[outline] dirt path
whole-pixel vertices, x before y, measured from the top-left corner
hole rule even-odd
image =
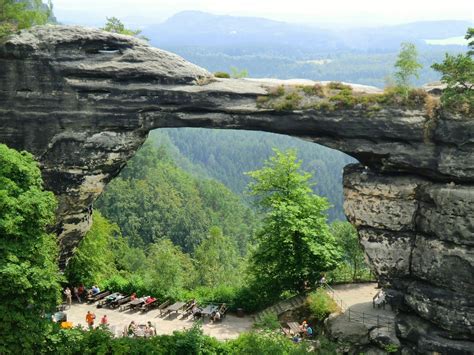
[[[181,319],[173,315],[171,317],[161,318],[158,310],[153,310],[146,313],[142,313],[138,311],[129,311],[121,312],[117,310],[106,309],[102,308],[98,309],[95,304],[91,305],[76,303],[66,310],[68,321],[72,321],[74,326],[79,325],[86,326],[85,317],[88,310],[92,311],[96,316],[96,326],[104,314],[107,314],[111,330],[119,337],[124,329],[132,320],[139,324],[146,324],[149,320],[154,325],[159,335],[166,334],[170,334],[176,330],[182,330],[191,328],[194,323],[191,319]],[[215,337],[220,340],[237,338],[240,333],[250,330],[253,324],[253,319],[249,316],[241,318],[228,314],[222,322],[212,324],[206,319],[202,327],[205,334]]]

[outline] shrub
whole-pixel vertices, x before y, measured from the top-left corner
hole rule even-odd
[[[257,104],[258,105],[260,106],[268,102],[270,98],[267,96],[257,96],[256,100]]]
[[[219,78],[230,78],[230,74],[226,72],[219,71],[214,73],[214,77]]]
[[[302,90],[305,94],[310,95],[312,95],[320,97],[325,97],[326,95],[324,86],[320,84],[316,84],[312,85],[302,85],[297,87]]]
[[[236,67],[231,66],[230,68],[231,72],[231,77],[236,79],[248,77],[249,75],[248,70],[244,69],[240,70]]]
[[[234,310],[239,307],[237,307],[237,300],[239,291],[238,287],[229,286],[225,285],[221,285],[214,287],[198,287],[190,291],[183,291],[181,298],[182,300],[186,300],[194,298],[197,302],[201,304],[212,303],[226,303],[230,310]]]
[[[269,95],[275,97],[279,97],[284,95],[285,93],[285,87],[282,85],[280,85],[276,87],[272,87],[269,91]]]
[[[229,354],[240,354],[245,355],[249,354],[276,355],[299,354],[308,354],[307,344],[296,344],[284,336],[273,332],[250,332],[241,334],[238,338],[227,343],[227,347]]]
[[[302,99],[302,98],[296,91],[286,95],[283,100],[275,104],[274,108],[278,111],[288,111],[297,109]]]
[[[346,85],[340,82],[331,82],[327,84],[327,86],[329,89],[338,90],[342,90],[346,89],[352,91],[352,87],[348,85]]]
[[[135,275],[125,276],[120,274],[116,274],[110,278],[105,280],[98,285],[105,290],[110,290],[116,292],[121,292],[125,294],[130,294],[134,292],[139,296],[146,295],[154,294],[146,286],[143,279],[139,275]]]
[[[414,107],[416,107],[423,106],[428,95],[424,89],[419,88],[417,89],[413,89],[408,92],[408,105]]]
[[[328,102],[324,101],[320,101],[322,102],[316,103],[314,106],[313,104],[313,108],[317,110],[328,111],[334,111],[335,107],[333,103]]]
[[[307,303],[310,310],[312,316],[318,320],[322,320],[326,318],[330,314],[335,312],[339,310],[339,308],[336,303],[327,293],[323,288],[320,288],[315,291],[309,294],[307,299]]]
[[[352,93],[352,89],[343,88],[338,94],[337,94],[329,98],[330,101],[335,103],[336,106],[340,108],[353,108],[358,102],[356,98],[357,97],[354,97]]]
[[[254,323],[254,327],[257,328],[271,330],[275,330],[280,328],[280,324],[278,318],[278,316],[274,313],[270,312],[265,314],[260,321]]]

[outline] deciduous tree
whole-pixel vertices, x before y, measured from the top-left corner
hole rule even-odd
[[[419,77],[418,71],[423,67],[418,61],[418,53],[416,47],[413,43],[402,43],[400,52],[399,52],[395,66],[397,70],[395,74],[396,84],[402,88],[409,88],[411,85],[411,81],[412,77]]]
[[[43,319],[44,312],[54,311],[60,296],[59,282],[61,278],[57,265],[58,248],[55,235],[47,232],[47,228],[53,224],[56,201],[52,193],[44,190],[40,171],[32,155],[25,152],[20,153],[0,143],[0,307],[0,353],[34,353],[35,346],[42,341],[48,320]]]
[[[46,5],[40,0],[23,1],[11,0],[0,0],[0,38],[19,30],[31,27],[35,25],[41,25],[47,23],[52,14],[52,3],[50,0]]]
[[[447,85],[442,94],[441,99],[442,103],[448,108],[469,114],[474,114],[474,61],[472,57],[474,53],[474,28],[469,28],[465,38],[470,41],[469,46],[470,50],[465,54],[451,55],[446,52],[444,62],[432,64],[432,68],[441,73],[441,81]]]
[[[340,256],[335,240],[329,230],[326,213],[329,205],[326,199],[316,195],[312,192],[310,182],[311,174],[300,170],[301,162],[297,160],[295,151],[290,150],[285,153],[275,150],[275,155],[266,161],[263,168],[249,173],[254,180],[249,186],[251,194],[257,198],[258,204],[264,213],[263,226],[257,233],[256,237],[258,245],[251,259],[252,264],[251,269],[257,283],[277,294],[287,291],[303,291],[308,284],[312,284],[320,278],[321,272],[333,269],[338,263]]]

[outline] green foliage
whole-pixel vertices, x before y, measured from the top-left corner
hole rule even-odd
[[[12,0],[0,0],[0,38],[15,32],[19,30],[29,28],[35,25],[42,25],[47,23],[52,14],[52,3],[50,0],[46,6],[41,0],[20,1]]]
[[[344,83],[338,82],[331,82],[327,84],[327,86],[328,88],[334,90],[352,90],[351,86],[343,84]]]
[[[185,331],[176,331],[171,335],[156,336],[151,338],[113,338],[112,334],[105,328],[98,328],[88,331],[77,328],[69,330],[62,330],[56,329],[51,332],[45,345],[40,348],[40,354],[63,354],[67,355],[96,354],[180,354],[227,354],[226,348],[226,344],[218,341],[214,338],[204,335],[198,323],[190,329]]]
[[[311,284],[320,278],[320,272],[332,269],[337,266],[340,255],[333,236],[330,234],[325,212],[329,206],[327,200],[312,193],[309,181],[311,174],[300,171],[301,163],[297,159],[295,151],[289,151],[285,153],[275,150],[275,155],[266,161],[263,168],[249,173],[254,180],[249,186],[250,193],[257,198],[257,203],[264,213],[263,226],[257,233],[256,237],[258,244],[256,249],[252,256],[250,269],[257,285],[275,295],[279,295],[286,291],[303,291],[307,282]]]
[[[230,69],[231,72],[230,77],[237,79],[242,78],[248,77],[249,75],[248,71],[245,69],[239,70],[237,67],[231,66]]]
[[[227,78],[227,79],[231,77],[229,73],[220,71],[216,72],[214,72],[214,76],[217,78]]]
[[[256,219],[251,210],[243,204],[241,200],[223,185],[209,179],[199,179],[179,168],[172,160],[165,148],[156,146],[152,143],[147,143],[130,161],[119,177],[112,181],[96,204],[99,210],[109,219],[118,224],[124,236],[136,247],[142,247],[167,237],[185,252],[190,254],[206,237],[211,226],[221,226],[225,235],[238,245],[239,254],[245,254],[247,242],[252,232]]]
[[[133,36],[149,41],[147,40],[149,39],[139,33],[143,32],[140,30],[134,30],[126,28],[122,21],[119,19],[115,17],[107,17],[106,19],[106,23],[103,28],[100,28],[105,31],[124,35]]]
[[[228,354],[255,355],[276,355],[299,354],[307,354],[308,352],[306,344],[295,344],[288,338],[280,334],[273,332],[250,332],[241,334],[236,340],[232,340],[227,343]]]
[[[194,257],[196,268],[198,275],[198,283],[203,286],[230,285],[241,284],[240,277],[241,273],[239,271],[241,265],[241,261],[237,251],[237,247],[233,241],[227,237],[223,236],[221,228],[216,227],[211,227],[208,238],[203,241],[196,249],[194,253]]]
[[[256,328],[270,330],[276,330],[280,328],[280,324],[277,315],[274,313],[267,313],[266,312],[260,321],[254,323],[254,327]]]
[[[338,246],[340,246],[343,252],[343,259],[345,263],[349,265],[352,272],[351,282],[356,280],[361,276],[361,272],[368,269],[362,248],[359,242],[357,232],[353,225],[348,222],[337,221],[331,224],[331,232],[335,238]]]
[[[402,43],[401,48],[394,66],[397,70],[395,74],[395,77],[397,85],[402,88],[409,88],[412,77],[419,78],[419,70],[423,67],[418,61],[418,53],[415,45],[411,43]]]
[[[384,349],[387,353],[397,353],[399,349],[399,348],[396,344],[390,343],[391,344],[387,344]]]
[[[297,149],[299,157],[303,160],[303,169],[310,171],[314,170],[318,172],[318,184],[311,187],[315,193],[326,197],[335,206],[328,211],[330,220],[339,219],[345,219],[342,207],[343,202],[342,185],[342,170],[345,165],[355,161],[350,157],[344,154],[319,145],[292,137],[262,132],[227,130],[218,130],[182,128],[178,129],[162,129],[152,132],[149,140],[162,143],[168,140],[167,146],[177,164],[184,169],[204,179],[211,177],[223,183],[236,193],[251,202],[252,197],[244,194],[247,185],[251,179],[245,172],[258,169],[262,166],[263,161],[273,154],[272,148],[276,147],[281,150],[292,148]],[[224,234],[230,237],[235,235],[224,228]],[[216,201],[229,201],[228,197]],[[252,221],[252,217],[247,217],[246,221]],[[240,238],[236,238],[240,249]],[[238,209],[232,215],[238,215]],[[222,223],[214,223],[222,227]],[[235,222],[241,219],[236,217]]]
[[[444,62],[433,64],[431,67],[442,74],[441,81],[447,85],[442,94],[441,99],[443,106],[449,109],[470,115],[474,114],[474,61],[472,57],[474,53],[474,40],[470,40],[469,45],[470,51],[466,54],[451,55],[446,52]],[[474,37],[474,28],[469,28],[465,38],[469,40]]]
[[[65,271],[65,275],[72,285],[78,285],[82,283],[86,285],[94,285],[118,272],[115,266],[115,257],[112,247],[115,240],[120,234],[119,227],[105,219],[98,211],[94,211],[92,228],[88,232],[76,250],[74,256],[71,258]]]
[[[184,253],[168,239],[164,239],[155,243],[150,246],[146,262],[146,268],[143,276],[146,288],[154,295],[161,297],[170,297],[175,299],[179,297],[180,292],[183,288],[191,285],[194,278],[194,271],[191,259],[188,255]]]
[[[286,94],[283,99],[278,102],[277,101],[274,105],[274,109],[278,111],[289,111],[298,109],[298,107],[302,99],[301,95],[300,95],[296,92],[292,92],[287,94]]]
[[[309,309],[311,313],[311,316],[318,320],[323,320],[330,314],[338,311],[338,307],[336,303],[327,293],[323,288],[318,288],[316,291],[312,292],[308,295],[307,302]]]
[[[466,53],[471,56],[474,55],[474,27],[470,28],[469,27],[465,36],[465,39],[469,41],[468,43],[468,47],[471,49]]]
[[[113,338],[111,333],[107,329],[99,328],[87,331],[77,328],[66,330],[55,329],[51,331],[46,343],[38,347],[36,353],[47,354],[79,355],[84,354],[140,354],[161,355],[165,354],[182,355],[214,354],[231,355],[239,354],[246,355],[259,355],[263,354],[274,355],[292,355],[309,353],[308,345],[304,343],[295,344],[289,339],[280,334],[273,332],[254,332],[242,333],[237,339],[221,342],[212,337],[204,335],[198,322],[191,329],[183,331],[176,331],[169,335],[164,335],[147,338]],[[324,338],[321,338],[322,352],[330,349],[331,343]],[[333,354],[329,351],[324,354]]]
[[[0,249],[0,316],[0,353],[20,352],[30,353],[41,340],[46,327],[46,321],[41,317],[44,313],[55,309],[60,296],[59,291],[60,276],[56,261],[58,250],[55,236],[47,233],[47,227],[53,225],[56,202],[52,193],[44,191],[40,171],[32,155],[26,152],[18,152],[0,143],[0,234],[1,238]]]

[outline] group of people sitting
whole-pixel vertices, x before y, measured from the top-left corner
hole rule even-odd
[[[302,341],[303,338],[309,338],[313,337],[313,332],[314,334],[313,328],[308,324],[306,320],[305,319],[299,327],[299,331],[298,333],[293,335],[293,339],[292,337],[293,342],[298,342]]]
[[[155,328],[149,320],[147,324],[139,325],[134,321],[132,321],[129,325],[126,330],[125,335],[129,337],[149,337],[157,335],[156,329]]]
[[[72,293],[70,288],[66,287],[63,292],[66,297],[66,301],[68,305],[72,305],[72,296],[73,294],[78,303],[82,303],[84,299],[94,296],[101,292],[99,287],[97,285],[93,285],[91,288],[87,288],[82,284],[78,285],[80,286],[75,286],[74,285]]]

